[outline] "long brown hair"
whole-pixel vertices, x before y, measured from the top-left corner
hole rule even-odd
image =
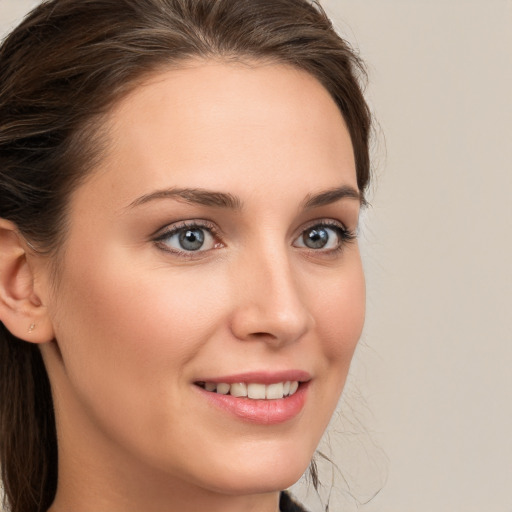
[[[49,0],[41,3],[5,40],[0,50],[0,216],[15,223],[20,232],[36,250],[47,253],[58,263],[58,250],[66,233],[66,208],[69,195],[98,160],[105,144],[100,128],[102,119],[117,101],[135,87],[148,74],[191,58],[244,59],[273,61],[295,66],[315,76],[331,94],[343,115],[351,137],[355,157],[358,186],[362,196],[370,177],[369,149],[370,115],[361,90],[360,79],[364,72],[358,57],[344,40],[337,35],[321,7],[315,2],[304,0]],[[48,509],[55,496],[57,481],[57,441],[50,384],[37,346],[17,339],[0,322],[0,460],[6,505],[13,512],[42,512]]]

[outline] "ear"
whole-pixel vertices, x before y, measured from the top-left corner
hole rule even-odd
[[[52,325],[46,308],[34,290],[34,274],[28,260],[28,254],[29,248],[13,223],[4,219],[0,218],[0,320],[13,335],[23,340],[35,343],[44,343],[53,340],[54,336]]]

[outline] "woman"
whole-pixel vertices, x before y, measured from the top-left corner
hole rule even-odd
[[[320,7],[302,0],[54,0],[40,4],[4,43],[0,55],[0,180],[1,460],[6,497],[11,511],[253,511],[300,510],[282,490],[294,483],[306,469],[339,398],[364,320],[364,280],[355,232],[369,177],[368,141],[370,117],[357,80],[359,61],[336,33]]]

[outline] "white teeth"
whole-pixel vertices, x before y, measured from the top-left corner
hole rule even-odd
[[[254,399],[265,399],[266,397],[266,388],[265,384],[261,384],[251,383],[247,385],[247,393],[249,398]]]
[[[216,392],[220,394],[228,394],[230,391],[230,385],[226,383],[218,383],[216,387]]]
[[[267,386],[266,387],[266,398],[269,399],[278,399],[283,398],[283,383],[274,383],[276,384],[271,384]]]
[[[247,385],[244,383],[232,383],[230,389],[230,393],[232,396],[239,397],[247,397],[248,395]]]
[[[287,381],[285,382],[275,383],[267,385],[259,383],[234,383],[232,384],[224,383],[204,382],[202,385],[206,391],[215,392],[225,395],[229,394],[235,397],[247,397],[251,399],[281,399],[285,397],[293,395],[297,390],[299,386],[299,381]]]

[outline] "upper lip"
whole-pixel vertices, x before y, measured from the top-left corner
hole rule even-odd
[[[196,380],[196,382],[202,382],[225,383],[229,384],[238,383],[252,383],[271,384],[289,381],[307,382],[307,381],[311,380],[311,374],[306,371],[294,369],[292,370],[288,370],[272,372],[266,371],[251,371],[242,373],[219,376],[215,376],[207,377]]]

